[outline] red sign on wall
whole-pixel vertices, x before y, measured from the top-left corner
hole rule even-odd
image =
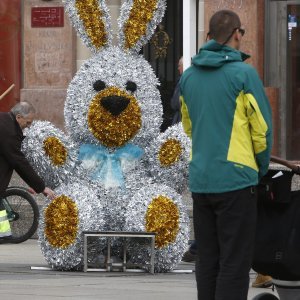
[[[31,26],[34,27],[63,27],[64,25],[64,7],[33,7],[31,13]]]

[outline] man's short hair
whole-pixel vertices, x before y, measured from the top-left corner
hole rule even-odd
[[[239,16],[234,12],[230,10],[221,10],[217,12],[211,17],[209,24],[209,35],[210,39],[214,39],[215,40],[219,43],[223,43],[227,42],[233,33],[234,30],[240,28],[241,26],[241,22]]]
[[[11,109],[11,111],[16,117],[19,114],[24,117],[28,116],[30,113],[35,114],[36,112],[36,111],[32,104],[28,102],[23,101],[18,103]]]

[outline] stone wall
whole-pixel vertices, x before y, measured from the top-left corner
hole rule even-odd
[[[223,9],[229,9],[235,11],[239,16],[241,20],[242,26],[246,31],[245,35],[242,40],[241,51],[242,51],[252,56],[247,62],[255,67],[261,79],[264,80],[264,51],[265,11],[264,1],[260,0],[205,0],[205,16],[204,20],[205,24],[204,26],[206,34],[209,30],[208,29],[209,20],[216,11]],[[279,154],[279,138],[280,134],[279,107],[279,90],[272,87],[266,87],[266,92],[271,104],[273,113],[274,140],[273,151],[274,156]]]
[[[263,60],[264,48],[263,44],[264,40],[263,33],[264,35],[264,6],[263,1],[255,0],[205,0],[205,32],[208,32],[208,25],[210,17],[217,11],[223,9],[229,9],[235,11],[239,16],[241,20],[242,26],[246,30],[246,34],[243,38],[241,51],[251,55],[251,58],[247,62],[253,65],[259,72],[262,79],[263,77]]]
[[[63,27],[53,27],[49,26],[41,27],[32,27],[32,8],[41,7],[63,7],[62,0],[54,0],[50,2],[45,2],[37,0],[28,0],[24,1],[23,36],[24,40],[23,59],[23,88],[21,91],[21,101],[25,100],[33,103],[37,110],[39,119],[51,121],[55,125],[63,129],[64,125],[63,114],[64,103],[66,95],[66,90],[76,70],[76,44],[75,35],[71,26],[67,15],[63,15]]]
[[[205,12],[204,8],[205,2],[204,0],[199,0],[198,17],[198,26],[197,30],[198,38],[198,43],[197,48],[198,50],[205,41],[206,34],[205,30],[206,30],[204,26],[205,22],[204,20],[205,18]]]

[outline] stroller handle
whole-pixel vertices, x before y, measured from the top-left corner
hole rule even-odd
[[[289,168],[290,169],[296,174],[300,175],[300,166],[295,164],[290,161],[274,156],[271,156],[270,161],[276,163],[283,165]]]

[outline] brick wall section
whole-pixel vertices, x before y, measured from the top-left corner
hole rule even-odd
[[[273,147],[272,154],[278,157],[279,153],[279,146],[280,128],[279,107],[279,88],[268,87],[266,88],[265,89],[266,93],[271,105],[272,109],[272,113],[273,131]]]

